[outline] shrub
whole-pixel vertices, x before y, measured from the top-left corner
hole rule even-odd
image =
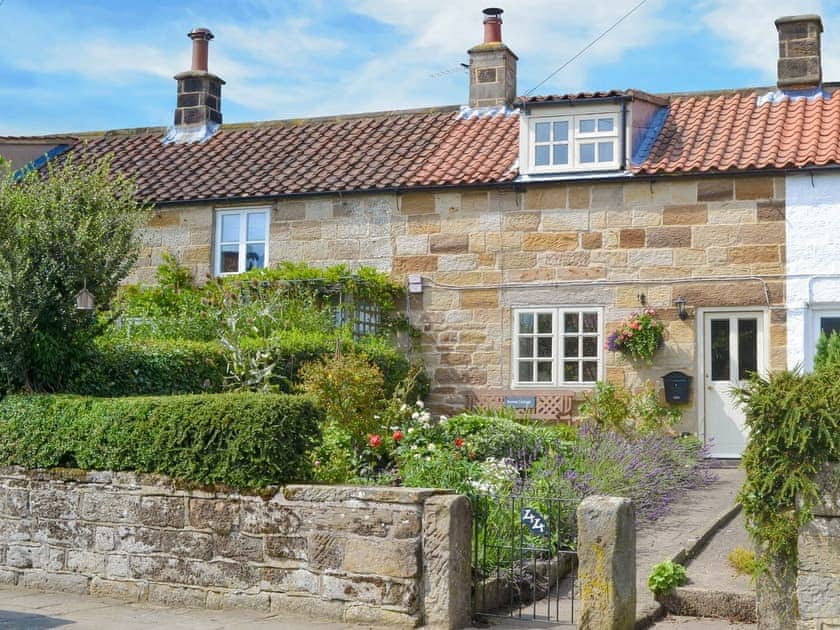
[[[300,373],[302,391],[312,396],[325,411],[327,420],[350,433],[356,445],[362,445],[367,434],[379,430],[379,421],[377,414],[384,394],[382,374],[378,368],[370,363],[365,355],[350,352],[338,355],[330,359],[311,362],[303,366]]]
[[[149,209],[137,202],[133,182],[120,175],[111,173],[108,159],[84,167],[68,159],[58,166],[50,166],[47,176],[32,171],[19,180],[9,173],[0,174],[0,377],[6,390],[50,391],[59,388],[73,368],[77,353],[87,346],[97,331],[97,320],[89,313],[76,310],[75,296],[85,285],[99,305],[108,304],[119,283],[131,270],[139,250],[139,229],[145,225]]]
[[[796,557],[798,529],[811,519],[811,508],[818,495],[816,476],[830,462],[840,460],[840,382],[836,369],[821,369],[811,374],[783,371],[764,378],[756,375],[736,393],[746,412],[746,422],[750,437],[742,457],[747,479],[738,498],[744,508],[748,530],[759,547],[771,554],[794,561]]]
[[[62,395],[8,396],[0,404],[0,463],[30,468],[69,467],[105,470],[133,470],[166,474],[178,479],[205,484],[221,483],[242,488],[254,488],[306,479],[310,475],[308,451],[318,440],[320,415],[313,402],[301,396],[257,394],[217,394],[163,397],[116,398],[108,399]]]
[[[618,432],[628,436],[657,432],[670,432],[681,417],[681,409],[674,407],[670,407],[662,403],[658,394],[649,381],[641,392],[633,393],[622,387],[606,382],[597,382],[593,392],[586,395],[579,409],[582,420],[592,423],[605,430]]]
[[[676,587],[686,584],[687,580],[686,570],[682,565],[671,561],[664,561],[654,565],[648,580],[648,586],[653,593],[658,596],[666,595],[673,591]]]
[[[98,337],[92,346],[79,355],[75,372],[66,380],[64,392],[109,397],[139,395],[153,395],[222,392],[224,388],[231,356],[220,343],[169,339],[126,338],[117,336]],[[248,337],[237,340],[244,354],[266,350],[268,363],[274,365],[269,376],[273,389],[289,393],[299,380],[299,370],[305,363],[331,356],[335,350],[335,337],[320,332],[279,331],[267,341]],[[385,395],[391,395],[391,384],[400,382],[412,368],[408,360],[387,343],[360,343],[348,342],[349,349],[364,348],[371,362],[384,367]],[[413,385],[413,391],[423,391],[428,380],[423,372],[418,385]],[[239,373],[247,377],[247,369]]]
[[[312,450],[311,457],[313,468],[313,477],[318,483],[341,484],[352,482],[356,477],[357,464],[355,454],[355,447],[352,434],[333,423],[328,422],[324,425],[321,443]]]
[[[99,338],[80,360],[80,366],[66,384],[65,391],[78,394],[109,397],[140,395],[158,395],[215,392],[222,391],[226,370],[226,362],[222,347],[216,342],[198,342],[179,340],[130,340],[107,338]]]
[[[814,361],[814,370],[840,369],[840,336],[837,332],[833,332],[828,337],[822,332],[818,341]]]

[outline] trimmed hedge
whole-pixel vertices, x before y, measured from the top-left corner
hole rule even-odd
[[[83,395],[107,397],[201,393],[215,393],[223,391],[227,365],[225,350],[220,343],[177,340],[127,339],[100,338],[82,362],[82,366],[65,384],[62,391]],[[335,337],[321,333],[283,331],[275,334],[268,343],[277,383],[281,390],[289,392],[297,381],[300,368],[306,362],[328,357],[335,351]],[[403,353],[384,340],[372,338],[357,342],[343,342],[344,349],[362,351],[382,371],[385,381],[386,396],[390,396],[396,386],[409,372],[410,362]],[[246,338],[242,343],[244,349],[264,348],[264,341]]]
[[[174,478],[204,484],[219,483],[241,488],[256,488],[308,479],[310,474],[308,450],[320,441],[321,412],[309,398],[283,394],[256,394],[244,393],[158,397],[100,398],[59,395],[13,395],[0,401],[0,464],[33,468],[69,467],[103,470],[131,470],[166,474]]]
[[[219,343],[178,340],[131,340],[99,338],[91,351],[81,362],[81,366],[65,385],[64,391],[84,395],[112,397],[139,395],[160,395],[222,392],[227,365],[223,349]]]

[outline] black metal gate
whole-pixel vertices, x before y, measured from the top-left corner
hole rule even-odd
[[[510,494],[505,496],[482,495],[472,497],[473,523],[473,606],[476,616],[506,617],[536,622],[576,625],[578,617],[578,596],[575,513],[576,502],[568,499]]]

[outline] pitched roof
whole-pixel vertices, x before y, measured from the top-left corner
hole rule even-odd
[[[136,178],[140,197],[158,203],[307,194],[508,183],[516,180],[519,149],[519,119],[517,113],[498,108],[480,112],[455,107],[330,118],[224,126],[205,143],[163,145],[164,129],[129,130],[79,135],[73,148],[82,159],[113,154],[113,167]],[[679,95],[650,95],[632,90],[533,97],[521,101],[529,104],[585,102],[587,98],[620,97],[640,98],[662,107],[630,170],[637,175],[716,173],[840,165],[840,96],[835,90],[810,98],[790,98],[767,89]]]
[[[634,167],[634,172],[651,174],[797,168],[840,164],[840,95],[838,91],[810,98],[786,98],[776,101],[755,90],[711,95],[698,94],[671,97],[667,116],[645,160]]]
[[[269,197],[305,193],[382,190],[398,188],[488,184],[513,180],[516,176],[515,165],[518,155],[518,117],[515,111],[491,110],[479,116],[462,113],[457,107],[440,110],[410,111],[327,119],[314,119],[250,125],[225,125],[205,143],[163,145],[164,129],[143,130],[138,133],[116,132],[80,137],[73,151],[81,159],[112,154],[114,169],[136,177],[139,196],[150,201],[164,202],[242,197]]]

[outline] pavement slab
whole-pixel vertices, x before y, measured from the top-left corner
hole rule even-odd
[[[96,598],[71,594],[42,592],[7,586],[0,586],[0,630],[46,630],[52,628],[71,628],[75,630],[137,630],[150,628],[180,630],[244,630],[249,627],[270,630],[292,630],[305,629],[320,630],[375,629],[375,626],[324,622],[247,610],[235,610],[213,611],[201,609],[172,608],[146,603],[128,603],[120,600]]]

